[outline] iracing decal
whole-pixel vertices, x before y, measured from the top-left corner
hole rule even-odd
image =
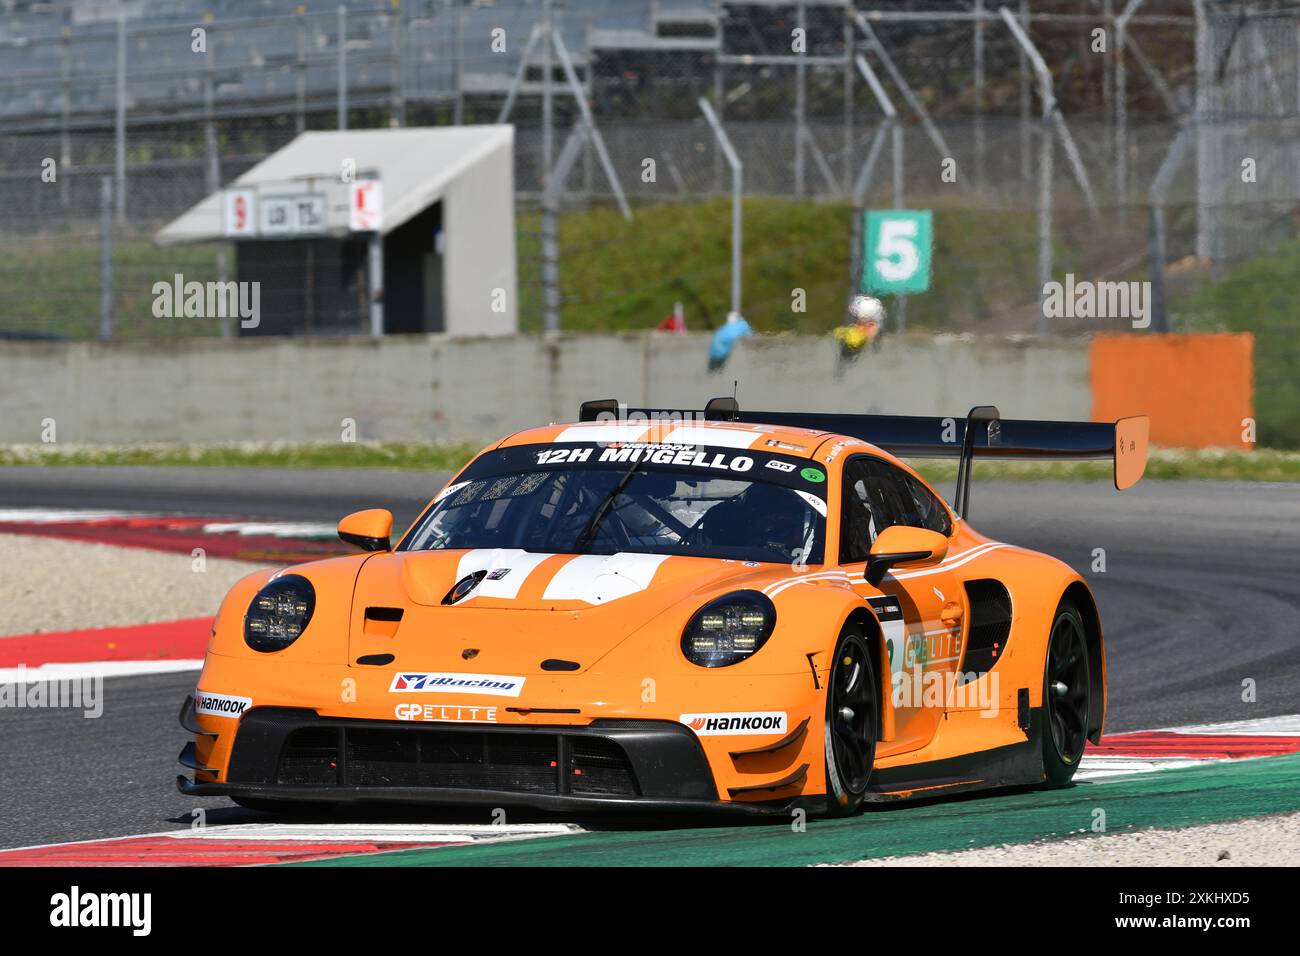
[[[498,696],[519,697],[526,679],[522,677],[482,674],[452,673],[400,672],[395,674],[389,692],[426,693],[473,693]]]

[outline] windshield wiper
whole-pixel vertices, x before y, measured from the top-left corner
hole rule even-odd
[[[614,502],[627,486],[630,481],[643,462],[643,458],[637,458],[620,478],[611,491],[604,499],[594,513],[591,519],[587,525],[574,541],[574,552],[581,553],[589,545],[599,525],[611,508]]]

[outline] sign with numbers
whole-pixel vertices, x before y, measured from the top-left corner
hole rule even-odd
[[[354,231],[378,231],[382,230],[383,213],[382,183],[378,180],[362,180],[352,183],[350,192],[349,215],[349,230]]]
[[[325,233],[327,225],[327,200],[323,194],[305,193],[294,195],[262,196],[260,206],[260,231],[262,235],[276,236],[281,235],[309,235]]]
[[[862,290],[868,293],[905,294],[925,292],[929,289],[933,239],[932,214],[930,210],[873,210],[867,212],[864,232],[866,239],[863,261]]]
[[[256,207],[256,190],[247,188],[231,188],[224,192],[224,235],[228,237],[240,237],[256,235],[257,230]]]

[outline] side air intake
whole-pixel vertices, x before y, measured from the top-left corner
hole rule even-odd
[[[977,677],[992,669],[1005,651],[1010,634],[1012,615],[1011,599],[1008,590],[1001,582],[991,579],[968,581],[965,585],[970,609],[969,634],[962,669],[963,674],[973,674]]]

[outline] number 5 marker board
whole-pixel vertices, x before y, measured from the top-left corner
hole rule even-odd
[[[906,294],[925,292],[929,289],[933,238],[931,210],[873,210],[867,212],[865,225],[866,245],[863,260],[862,288],[867,293]]]

